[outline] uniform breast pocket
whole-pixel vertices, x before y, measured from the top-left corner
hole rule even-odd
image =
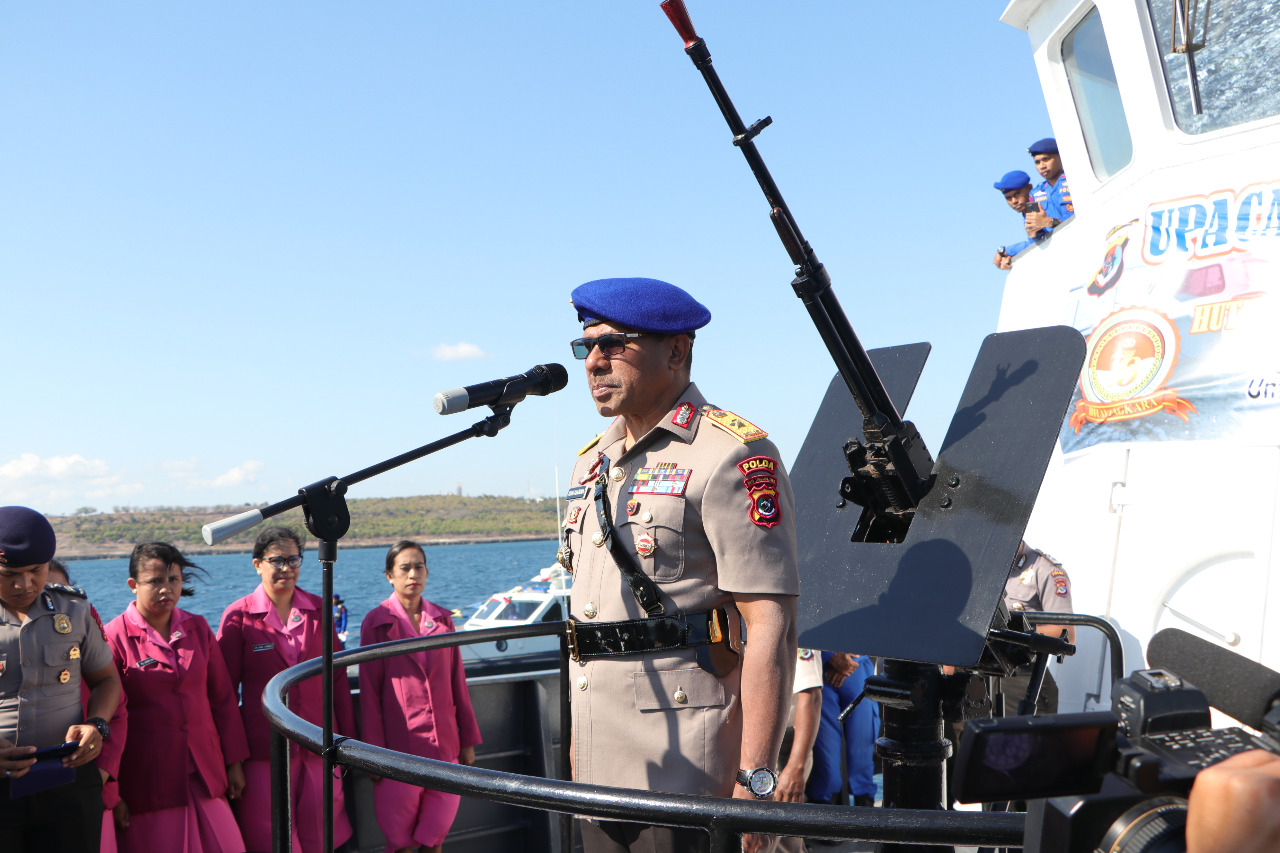
[[[643,571],[659,583],[673,582],[682,577],[685,557],[684,502],[678,499],[666,498],[650,502],[652,507],[643,507],[638,514],[631,516],[621,530],[625,542],[629,542]]]
[[[43,663],[40,681],[40,687],[42,694],[50,696],[80,691],[80,669],[79,646],[75,643],[51,643],[43,646]]]
[[[633,673],[636,709],[643,711],[720,707],[726,703],[724,687],[718,679],[701,669],[695,668]]]

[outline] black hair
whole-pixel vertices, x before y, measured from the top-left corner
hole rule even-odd
[[[405,539],[398,542],[390,548],[386,555],[385,566],[385,574],[390,577],[393,572],[395,561],[399,554],[410,549],[415,549],[422,553],[424,561],[426,561],[425,551],[421,545],[414,541]]]
[[[169,543],[158,541],[138,544],[134,547],[129,557],[129,577],[136,581],[140,570],[145,562],[152,559],[160,560],[165,568],[176,564],[182,569],[183,579],[181,596],[193,596],[196,590],[186,584],[189,576],[205,577],[204,570],[181,554],[177,548]]]
[[[55,571],[61,572],[67,579],[66,583],[69,586],[73,585],[69,572],[64,562],[56,558],[51,558],[48,563],[48,569],[50,572]]]
[[[269,548],[287,541],[296,544],[299,554],[303,554],[306,538],[292,528],[281,526],[273,526],[265,529],[260,533],[255,541],[252,554],[254,560],[261,560]]]

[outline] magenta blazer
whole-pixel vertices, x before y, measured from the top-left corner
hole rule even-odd
[[[267,624],[266,617],[274,607],[260,584],[253,593],[232,603],[223,613],[218,638],[232,683],[240,688],[242,720],[248,737],[250,759],[269,761],[270,726],[262,712],[262,695],[268,681],[278,673],[298,663],[321,656],[322,647],[320,598],[300,589],[294,591],[292,619],[296,614],[303,623],[303,649],[297,653],[280,630]],[[316,726],[322,725],[322,681],[318,675],[294,687],[289,694],[289,709]],[[354,710],[345,668],[334,671],[334,731],[349,736],[355,735]],[[335,651],[340,648],[335,632],[333,643]]]
[[[461,748],[482,743],[466,683],[460,650],[456,647],[419,652],[362,663],[359,670],[363,740],[371,744],[432,759],[456,762]],[[367,614],[361,626],[361,646],[420,636],[394,594]],[[424,599],[423,611],[434,623],[424,635],[436,635],[455,631],[449,611]]]
[[[120,795],[134,814],[187,805],[188,753],[209,791],[216,797],[225,795],[227,784],[225,766],[248,758],[248,745],[237,707],[235,691],[211,629],[203,617],[174,608],[168,649],[148,637],[148,628],[134,602],[107,625],[105,634],[129,697],[130,737],[125,744],[119,771]]]

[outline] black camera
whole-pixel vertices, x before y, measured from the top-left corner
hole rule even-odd
[[[956,800],[966,803],[1028,800],[1024,849],[1028,853],[1091,853],[1098,850],[1121,853],[1185,850],[1186,799],[1198,771],[1239,752],[1261,748],[1280,754],[1277,728],[1259,736],[1240,728],[1211,729],[1210,703],[1202,691],[1167,669],[1150,669],[1136,672],[1113,685],[1111,711],[969,721],[960,743],[954,782]]]

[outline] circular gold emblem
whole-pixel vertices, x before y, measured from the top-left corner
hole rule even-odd
[[[54,628],[57,633],[64,634],[70,633],[72,629],[71,622],[67,614],[59,613],[54,615]]]

